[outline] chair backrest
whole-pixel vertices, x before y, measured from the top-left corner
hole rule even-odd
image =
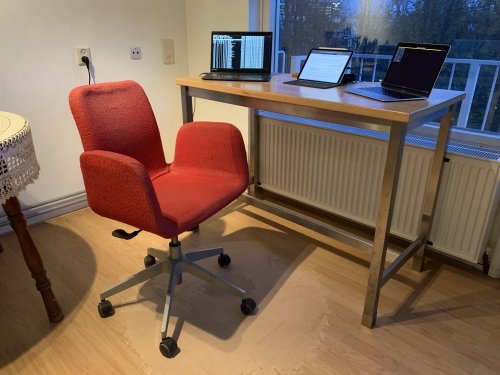
[[[173,225],[168,223],[162,215],[150,178],[160,171],[165,170],[167,166],[156,121],[145,92],[135,81],[122,81],[89,85],[77,87],[70,92],[69,104],[82,141],[84,151],[80,157],[80,163],[89,205],[99,215],[106,217],[164,236]]]
[[[166,163],[157,123],[148,99],[143,89],[138,83],[129,80],[119,82],[101,83],[77,87],[70,92],[69,99],[70,107],[81,137],[83,147],[85,151],[97,150],[110,151],[130,156],[142,163],[150,174],[165,167]]]

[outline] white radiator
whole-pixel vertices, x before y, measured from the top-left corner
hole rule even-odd
[[[262,117],[260,121],[260,182],[262,188],[370,226],[374,227],[387,146],[387,141]],[[465,156],[447,155],[450,161],[445,164],[430,240],[433,248],[471,262],[479,263],[492,222],[500,186],[499,160],[482,160]],[[427,178],[434,153],[428,149],[405,145],[391,229],[391,233],[412,240],[416,238]]]

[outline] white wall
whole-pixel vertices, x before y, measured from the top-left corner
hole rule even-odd
[[[210,70],[210,38],[212,30],[227,31],[248,30],[248,0],[218,0],[214,1],[196,0],[186,0],[187,28],[189,75],[197,75]],[[248,121],[248,110],[245,108],[198,99],[196,99],[196,104],[194,120],[226,121],[235,124],[243,134],[245,141],[247,141]]]
[[[157,118],[168,157],[172,155],[173,136],[182,121],[179,88],[174,84],[175,77],[188,74],[186,20],[186,8],[184,0],[91,0],[79,1],[57,0],[0,0],[1,19],[0,28],[1,45],[0,54],[0,111],[14,112],[26,117],[30,122],[38,160],[41,167],[40,178],[18,197],[25,210],[84,191],[79,165],[79,158],[82,148],[79,137],[68,107],[68,93],[73,87],[87,83],[87,68],[76,65],[74,54],[75,46],[88,45],[91,49],[91,55],[97,82],[128,79],[136,80],[143,86],[149,97]],[[175,44],[175,65],[163,65],[161,55],[161,38],[172,38]],[[135,45],[142,47],[143,60],[130,60],[129,47]]]
[[[79,1],[57,0],[0,0],[2,20],[0,24],[0,38],[2,45],[0,52],[0,111],[14,112],[26,117],[31,125],[37,156],[41,169],[39,178],[18,196],[29,222],[33,223],[70,210],[71,206],[84,205],[84,188],[79,165],[79,157],[82,147],[68,104],[68,93],[75,86],[87,84],[87,69],[76,64],[74,52],[76,46],[88,46],[91,50],[91,56],[96,82],[130,79],[138,81],[147,93],[158,121],[168,161],[173,157],[174,136],[182,121],[179,88],[174,84],[177,76],[202,73],[208,70],[210,61],[210,31],[215,30],[248,30],[248,0],[93,0]],[[194,119],[229,121],[238,125],[246,138],[248,118],[246,109],[198,100]],[[175,65],[164,65],[162,61],[161,38],[173,38],[175,46]],[[130,60],[129,51],[130,46],[141,46],[143,60]],[[10,230],[2,211],[0,215],[0,233]]]

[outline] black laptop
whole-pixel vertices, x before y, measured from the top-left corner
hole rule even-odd
[[[393,56],[385,76],[380,86],[346,88],[344,92],[360,95],[381,101],[392,101],[415,100],[425,99],[429,96],[441,70],[450,48],[450,45],[432,44],[406,43],[399,43]]]
[[[202,79],[209,80],[251,81],[269,81],[271,77],[272,39],[272,32],[238,32],[214,31],[211,35],[211,66],[210,73],[203,74]]]
[[[344,74],[352,56],[353,51],[341,49],[321,49],[311,49],[304,63],[296,80],[286,81],[283,83],[288,84],[325,89],[335,87],[341,84]]]

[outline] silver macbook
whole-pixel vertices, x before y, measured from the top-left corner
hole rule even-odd
[[[380,85],[368,87],[359,87],[347,88],[344,92],[360,95],[381,101],[391,101],[418,100],[425,99],[429,96],[436,81],[449,51],[450,45],[432,44],[406,43],[399,43],[383,80]]]
[[[210,73],[203,74],[202,79],[207,80],[255,81],[269,81],[271,77],[272,39],[272,32],[253,32],[245,31],[241,32],[227,31],[215,31],[211,33],[211,64]]]
[[[325,89],[335,87],[341,84],[343,76],[352,56],[353,51],[341,49],[327,49],[319,48],[317,49],[311,49],[304,63],[296,80],[286,81],[283,83],[288,84]]]

